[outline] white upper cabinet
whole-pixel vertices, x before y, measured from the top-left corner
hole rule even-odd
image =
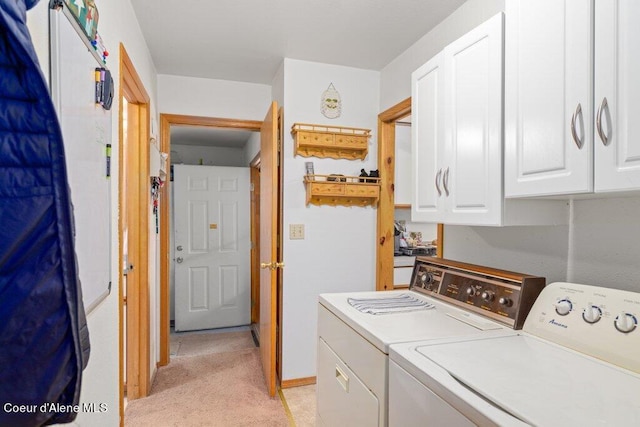
[[[412,220],[451,224],[502,225],[502,111],[503,17],[501,13],[454,42],[412,74],[412,111],[414,120],[412,125],[413,179]]]
[[[595,119],[595,192],[634,190],[640,189],[640,2],[636,0],[596,0],[595,5],[595,62],[594,85]]]
[[[592,164],[593,135],[592,128],[592,54],[593,32],[591,24],[592,2],[584,0],[508,0],[506,5],[505,82],[505,193],[506,197],[580,193],[593,191]]]
[[[640,33],[640,3],[636,0],[509,0],[506,4],[505,133],[505,193],[507,197],[522,197],[640,190],[640,126],[635,123],[640,115]]]
[[[438,222],[443,209],[442,187],[441,189],[442,171],[438,159],[442,150],[439,143],[444,140],[444,74],[444,53],[440,52],[420,68],[412,73],[412,139],[412,190],[411,217],[414,222]]]

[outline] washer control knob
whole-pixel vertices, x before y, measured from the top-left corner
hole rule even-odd
[[[588,324],[593,324],[597,322],[601,319],[602,315],[602,311],[599,306],[594,305],[590,305],[584,309],[582,316],[585,322],[590,323]]]
[[[489,302],[493,301],[495,296],[493,291],[486,290],[482,292],[481,296],[485,301]]]
[[[617,330],[623,333],[627,333],[631,332],[636,329],[638,322],[637,317],[630,313],[622,312],[615,318],[614,325]]]
[[[572,310],[573,306],[572,302],[568,299],[566,298],[561,300],[556,303],[555,308],[556,311],[559,315],[564,316],[568,314]]]
[[[511,307],[513,305],[513,301],[509,298],[502,296],[504,297],[500,297],[498,301],[499,303],[500,304],[507,307]]]
[[[433,275],[430,273],[424,272],[421,276],[420,278],[423,283],[425,284],[432,283],[433,279]]]
[[[471,287],[467,288],[466,292],[469,297],[474,297],[477,293],[476,289],[474,287]]]

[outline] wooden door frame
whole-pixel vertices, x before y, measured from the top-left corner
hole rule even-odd
[[[170,245],[169,226],[170,218],[168,198],[168,186],[163,186],[160,197],[160,288],[159,292],[160,300],[159,318],[160,352],[158,366],[166,366],[170,361],[170,312],[169,279],[170,255]],[[183,115],[160,113],[160,148],[162,152],[169,154],[166,162],[169,166],[171,148],[170,135],[171,125],[179,125],[235,129],[246,130],[259,132],[262,121]]]
[[[395,163],[395,122],[411,113],[411,96],[379,114],[378,119],[378,165],[380,173],[381,183],[380,197],[377,211],[376,262],[376,291],[393,290],[393,276],[394,260],[393,256],[394,238],[394,212],[395,208],[394,199]],[[437,257],[443,257],[443,247],[444,227],[442,223],[437,225]]]
[[[120,419],[122,424],[124,419],[124,367],[126,362],[128,371],[138,380],[135,384],[127,384],[127,397],[131,399],[147,396],[150,389],[150,340],[149,329],[150,308],[148,278],[148,255],[150,199],[149,165],[150,99],[138,74],[122,42],[119,47],[119,144],[118,148],[119,164],[119,214],[118,227],[119,253],[118,266],[119,312],[119,375]],[[137,251],[133,255],[139,287],[127,290],[127,312],[126,323],[124,317],[123,276],[123,241],[124,215],[121,209],[125,200],[127,209],[133,209],[135,227],[139,228],[135,234]],[[136,106],[137,116],[135,121],[137,125],[135,130],[137,150],[133,152],[135,158],[131,160],[138,166],[137,185],[133,188],[123,185],[123,155],[125,147],[125,136],[123,130],[123,99]],[[125,327],[127,339],[127,356],[125,361],[124,352]]]

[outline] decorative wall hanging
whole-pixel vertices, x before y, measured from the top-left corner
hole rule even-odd
[[[341,100],[339,92],[335,88],[332,82],[327,89],[323,93],[321,99],[321,111],[324,116],[331,119],[338,118],[341,114]]]

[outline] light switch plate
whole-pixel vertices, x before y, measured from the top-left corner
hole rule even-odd
[[[289,229],[289,236],[290,240],[295,240],[304,239],[304,224],[290,224]]]

